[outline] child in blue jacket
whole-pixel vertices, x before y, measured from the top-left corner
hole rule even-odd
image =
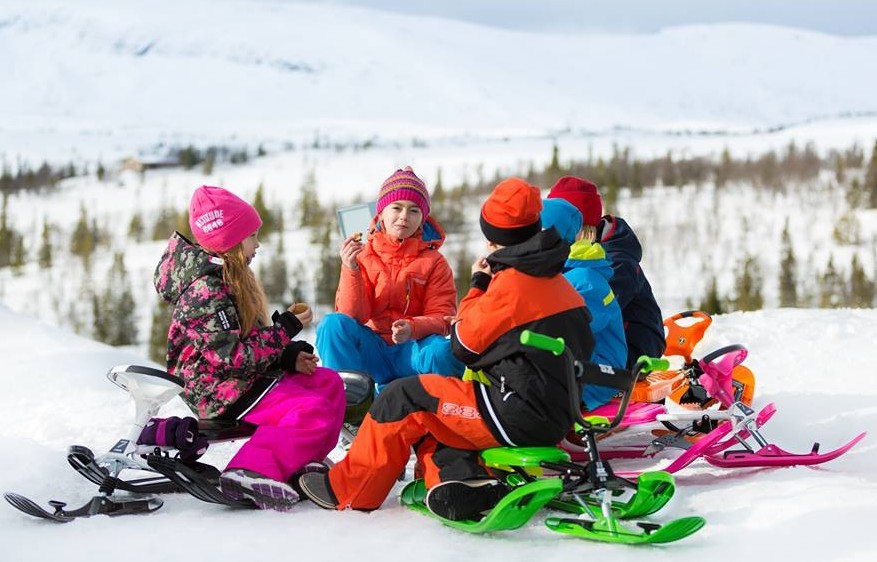
[[[570,245],[570,255],[564,266],[564,276],[584,299],[591,316],[590,327],[596,342],[590,361],[622,368],[627,362],[627,350],[621,309],[609,283],[614,272],[602,246],[593,242],[596,233],[594,225],[583,223],[582,214],[570,203],[562,199],[546,199],[543,203],[542,220],[544,228],[554,227],[566,243]],[[586,385],[582,394],[582,400],[588,410],[592,410],[609,401],[617,391],[607,387]]]

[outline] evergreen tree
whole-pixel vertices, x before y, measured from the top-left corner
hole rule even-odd
[[[100,296],[96,292],[91,292],[92,318],[92,338],[97,341],[106,343],[109,340],[111,331],[108,320],[109,318],[108,303],[103,302]]]
[[[782,232],[781,243],[781,254],[779,280],[779,303],[781,307],[798,307],[797,280],[797,272],[796,274],[797,263],[791,240],[791,235],[789,229],[789,222],[787,218]]]
[[[845,300],[845,280],[842,275],[838,272],[834,265],[833,256],[830,256],[824,274],[820,277],[819,290],[819,306],[822,308],[835,308],[841,305]]]
[[[287,283],[290,296],[290,302],[300,303],[309,301],[304,292],[305,284],[305,280],[303,275],[305,270],[304,266],[301,262],[297,262],[292,269],[291,275]]]
[[[0,209],[0,268],[9,266],[12,262],[12,254],[14,243],[14,231],[9,227],[7,217],[8,203],[9,193],[3,193],[3,200],[2,209]]]
[[[142,242],[145,234],[145,227],[142,216],[139,212],[135,212],[131,218],[128,229],[128,237],[132,239],[136,242]]]
[[[679,180],[677,166],[673,159],[671,151],[668,151],[666,156],[661,164],[661,177],[662,185],[667,186],[675,186],[679,185]]]
[[[858,245],[861,240],[861,226],[855,214],[851,212],[847,212],[836,221],[833,231],[833,238],[839,245]]]
[[[287,269],[287,264],[284,255],[284,248],[282,236],[280,239],[277,250],[273,252],[270,259],[267,264],[261,264],[259,277],[266,295],[269,304],[279,306],[288,300],[289,288],[289,281]]]
[[[860,208],[866,205],[870,197],[859,178],[853,178],[846,192],[846,200],[851,210]]]
[[[134,345],[137,343],[138,331],[136,324],[137,316],[137,304],[133,296],[130,285],[126,275],[123,291],[115,296],[115,299],[116,331],[113,335],[113,339],[109,343],[116,346],[127,345]]]
[[[875,290],[875,283],[867,275],[863,267],[858,260],[858,256],[854,254],[852,258],[849,283],[849,289],[850,297],[849,306],[856,308],[869,308],[874,304]]]
[[[867,170],[863,188],[868,195],[868,201],[871,208],[877,208],[877,142],[876,140],[874,146]]]
[[[632,195],[639,196],[643,193],[642,170],[642,166],[638,159],[632,165],[631,171],[630,186]]]
[[[299,227],[315,227],[320,225],[326,221],[325,213],[320,204],[316,189],[317,184],[315,174],[312,169],[306,175],[301,188],[301,195],[297,204],[299,214],[300,218],[299,223]]]
[[[120,252],[114,255],[114,260],[108,276],[108,282],[100,302],[95,309],[98,313],[95,322],[100,321],[104,326],[100,331],[104,339],[98,340],[115,346],[135,344],[137,339],[136,316],[136,303],[132,294],[127,270],[124,261],[124,254]]]
[[[729,149],[725,148],[722,152],[719,165],[715,173],[715,184],[717,188],[723,187],[733,178],[733,161],[731,157]]]
[[[545,172],[548,177],[550,182],[553,184],[561,175],[562,168],[559,159],[559,146],[555,143],[552,148],[552,154],[550,162]]]
[[[148,347],[148,355],[151,360],[163,365],[166,363],[168,334],[173,310],[171,306],[158,297],[152,312],[150,335]]]
[[[159,211],[152,228],[150,236],[151,240],[164,240],[170,237],[176,228],[177,224],[177,213],[171,208],[164,206]]]
[[[440,167],[437,171],[437,175],[435,183],[433,188],[432,199],[435,200],[441,200],[444,195],[444,187],[442,177],[442,171]]]
[[[320,262],[315,283],[315,300],[318,305],[334,306],[335,298],[341,272],[341,262],[332,236],[333,230],[331,221],[319,226],[318,241],[320,252]]]
[[[758,310],[762,308],[764,303],[762,293],[762,280],[761,269],[756,259],[748,254],[741,259],[738,265],[738,270],[739,274],[736,280],[735,286],[736,290],[735,309],[741,311],[747,311]]]
[[[279,231],[278,226],[277,214],[268,208],[265,201],[264,190],[264,185],[260,183],[256,191],[253,201],[253,206],[257,211],[261,218],[263,223],[260,229],[260,238],[266,239],[271,234]]]
[[[184,209],[177,214],[175,230],[190,240],[194,240],[195,239],[190,226],[188,209]]]
[[[38,263],[40,267],[44,269],[51,268],[53,261],[52,230],[47,219],[44,218],[44,223],[41,236],[41,244],[38,253]]]
[[[720,297],[717,286],[717,280],[715,276],[712,276],[707,292],[698,309],[711,315],[722,314],[725,312],[725,308],[723,304],[723,299]]]
[[[101,162],[99,162],[97,166],[96,173],[97,179],[102,182],[105,179],[106,175],[106,170]]]
[[[88,267],[91,256],[95,249],[97,244],[94,231],[91,226],[85,207],[81,203],[80,207],[79,218],[71,237],[70,250],[71,254],[81,257],[86,267]]]
[[[217,153],[217,149],[214,147],[210,147],[206,152],[204,160],[202,164],[202,171],[203,175],[208,176],[212,175],[215,164]]]
[[[839,185],[843,185],[846,180],[846,171],[844,161],[842,158],[838,157],[835,161],[835,169],[834,167],[835,175],[835,179]]]
[[[24,266],[26,255],[23,236],[16,235],[13,240],[11,265],[14,270],[19,271]]]
[[[188,170],[193,168],[203,160],[200,153],[194,146],[190,145],[178,151],[177,157],[179,164]]]

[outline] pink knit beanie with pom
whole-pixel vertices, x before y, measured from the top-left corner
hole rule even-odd
[[[403,200],[411,201],[420,208],[425,218],[430,213],[430,203],[429,194],[424,183],[413,171],[411,167],[406,168],[397,170],[383,182],[377,202],[377,213],[380,214],[387,205],[394,201]]]

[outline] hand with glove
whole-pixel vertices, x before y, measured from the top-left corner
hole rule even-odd
[[[198,420],[193,417],[180,418],[176,416],[166,418],[151,418],[142,431],[138,439],[137,444],[176,448],[179,452],[179,458],[186,463],[192,463],[206,452],[208,445],[206,438],[200,435],[198,429]]]

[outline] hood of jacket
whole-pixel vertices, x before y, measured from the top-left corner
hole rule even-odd
[[[640,263],[642,259],[642,247],[636,235],[624,219],[606,214],[601,221],[598,231],[598,238],[600,243],[609,254],[622,253],[637,263]]]
[[[570,248],[570,255],[564,267],[565,271],[586,268],[595,272],[607,280],[611,279],[614,273],[611,263],[607,258],[604,248],[599,243],[591,243],[585,240],[581,240],[574,243]]]
[[[556,229],[552,228],[541,231],[523,243],[502,248],[487,256],[486,260],[494,274],[507,268],[513,268],[525,274],[537,277],[552,277],[561,273],[568,256],[570,248],[561,238]]]
[[[177,231],[169,240],[166,248],[156,268],[154,276],[154,285],[161,298],[170,304],[176,304],[180,297],[195,280],[206,275],[221,275],[222,260],[210,254],[190,241]]]

